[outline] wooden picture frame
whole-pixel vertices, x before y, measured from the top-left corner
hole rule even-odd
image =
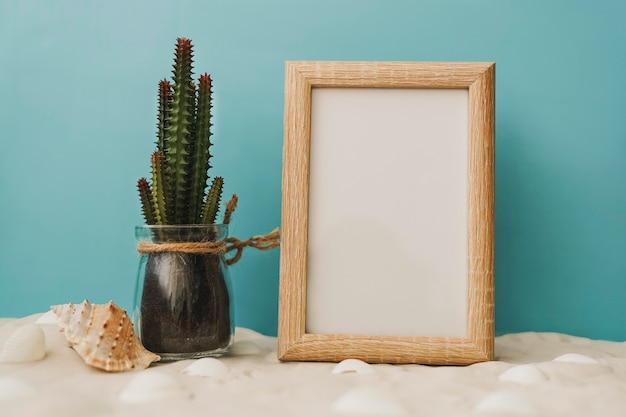
[[[495,63],[347,62],[302,61],[286,63],[278,343],[279,360],[336,361],[353,358],[372,363],[467,364],[493,359],[494,327],[494,217]]]

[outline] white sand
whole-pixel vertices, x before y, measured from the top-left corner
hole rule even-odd
[[[347,363],[336,369],[334,363],[279,363],[276,358],[276,339],[238,328],[233,354],[219,359],[219,363],[208,361],[198,364],[185,373],[184,369],[198,361],[157,364],[144,371],[111,374],[88,367],[68,345],[56,325],[41,325],[46,335],[46,356],[40,361],[17,364],[0,364],[0,416],[84,417],[93,416],[272,416],[444,416],[626,416],[626,343],[598,341],[551,333],[526,333],[506,335],[496,339],[497,361],[462,367],[434,367],[415,365],[371,365]],[[16,327],[36,321],[37,315],[18,320],[0,319],[0,348]],[[358,372],[344,372],[354,365]]]

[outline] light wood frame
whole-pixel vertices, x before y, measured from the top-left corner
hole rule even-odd
[[[280,276],[279,304],[278,355],[280,360],[333,361],[355,358],[374,363],[468,364],[493,359],[494,325],[494,190],[495,104],[495,63],[361,62],[340,62],[300,61],[286,63],[285,103]],[[345,334],[311,334],[306,332],[308,218],[309,198],[311,119],[312,88],[464,89],[468,89],[467,255],[467,337],[397,336],[376,336]]]

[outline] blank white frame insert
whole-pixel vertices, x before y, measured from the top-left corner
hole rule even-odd
[[[381,336],[425,336],[466,337],[467,213],[467,141],[468,90],[462,89],[313,88],[312,92],[311,127],[306,332],[312,333],[376,335]]]

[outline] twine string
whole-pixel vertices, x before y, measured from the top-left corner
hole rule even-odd
[[[155,243],[139,242],[137,249],[140,254],[172,252],[194,254],[219,254],[224,255],[232,251],[236,251],[235,255],[231,258],[225,260],[226,264],[230,266],[239,261],[241,258],[244,248],[251,247],[264,251],[273,249],[280,246],[280,236],[279,229],[277,228],[267,234],[255,236],[245,240],[240,240],[235,237],[229,237],[221,241],[197,242],[173,242]]]

